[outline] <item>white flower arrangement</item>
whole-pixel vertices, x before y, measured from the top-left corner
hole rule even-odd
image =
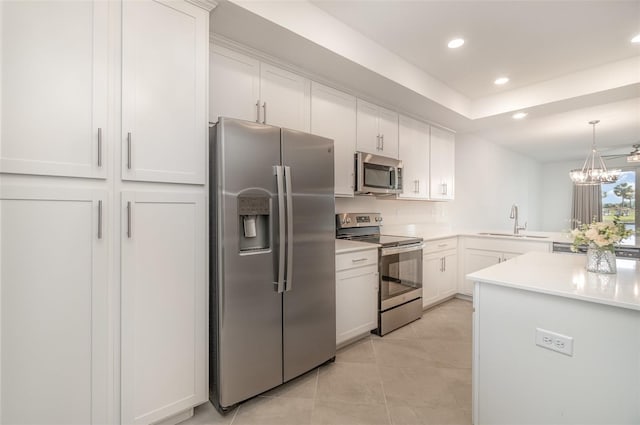
[[[580,245],[588,245],[596,248],[600,250],[605,250],[613,252],[614,246],[624,239],[634,234],[633,230],[626,229],[623,223],[620,223],[615,220],[612,222],[593,222],[589,225],[583,224],[570,232],[574,239],[571,250],[577,252]]]

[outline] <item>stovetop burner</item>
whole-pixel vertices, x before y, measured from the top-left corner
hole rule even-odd
[[[401,246],[421,243],[423,238],[380,234],[380,226],[382,223],[382,216],[378,213],[344,213],[336,215],[336,237],[340,239],[344,239],[378,244],[384,247],[388,247]]]

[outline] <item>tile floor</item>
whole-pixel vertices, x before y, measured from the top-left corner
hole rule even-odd
[[[392,425],[471,424],[471,364],[472,306],[470,302],[458,299],[453,299],[425,312],[422,318],[381,338],[374,334],[339,350],[335,362],[316,369],[286,384],[244,403],[225,416],[221,416],[210,403],[197,407],[194,416],[180,425],[203,425],[208,424],[243,425],[249,424],[264,425],[300,425],[307,424],[358,425],[381,424]]]

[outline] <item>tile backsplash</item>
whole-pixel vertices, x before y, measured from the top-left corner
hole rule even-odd
[[[451,230],[452,225],[450,212],[451,206],[449,202],[415,201],[399,200],[388,198],[378,198],[371,196],[356,196],[352,198],[336,198],[336,213],[378,212],[382,214],[384,232],[388,234],[409,235],[427,235],[433,233],[441,233]]]

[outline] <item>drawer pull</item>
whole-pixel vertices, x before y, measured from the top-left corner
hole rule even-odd
[[[360,262],[365,261],[368,259],[366,258],[361,258],[357,259],[352,259],[352,263],[356,263]]]
[[[439,247],[445,247],[449,244],[443,243],[436,245]]]

